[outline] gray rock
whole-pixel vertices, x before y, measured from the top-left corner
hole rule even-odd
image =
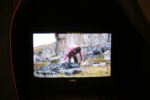
[[[100,66],[100,64],[93,64],[94,67],[96,67]]]
[[[77,74],[83,71],[84,71],[88,70],[84,68],[85,69],[81,68],[73,68],[69,69],[65,69],[61,71],[64,72],[67,76],[71,76],[72,75]]]
[[[96,49],[94,50],[93,51],[94,56],[95,55],[99,54],[100,56],[100,50]]]
[[[81,64],[84,66],[93,66],[91,65],[95,62],[90,62],[86,61]]]
[[[55,60],[59,60],[60,58],[58,55],[57,57],[53,57],[52,56],[51,61]]]
[[[87,66],[89,65],[88,61],[86,61],[81,64]]]
[[[105,52],[104,53],[104,59],[107,60],[111,60],[111,51],[109,50]]]
[[[106,66],[106,63],[104,62],[100,62],[99,65],[102,66]]]
[[[80,66],[80,64],[76,63],[72,63],[71,65],[70,63],[70,68],[79,68]]]
[[[65,69],[75,68],[79,68],[80,66],[80,64],[74,63],[68,64],[70,63],[65,63],[60,66]]]
[[[110,55],[106,55],[105,54],[104,59],[110,61],[111,59]]]
[[[34,62],[42,62],[44,60],[42,59],[36,55],[34,55]]]
[[[102,66],[106,66],[106,63],[105,62],[101,62],[98,64],[93,64],[94,67]]]

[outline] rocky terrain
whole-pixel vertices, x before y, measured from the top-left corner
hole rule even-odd
[[[103,68],[107,74],[103,76],[109,76],[110,74],[111,48],[111,35],[109,34],[65,34],[59,34],[56,36],[57,40],[55,43],[54,43],[47,45],[34,48],[34,76],[39,77],[60,77],[78,75],[87,76],[88,78],[88,74],[86,75],[89,71],[94,69],[96,70],[101,68],[100,72]],[[82,51],[84,54],[84,58],[85,58],[84,62],[80,65],[81,64],[76,64],[72,61],[72,65],[68,65],[68,63],[62,64],[63,59],[65,54],[70,46],[75,44],[80,46]],[[89,77],[91,74],[92,73],[89,73]]]

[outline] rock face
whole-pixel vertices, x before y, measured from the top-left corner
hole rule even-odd
[[[56,37],[57,37],[57,41],[54,43],[50,44],[46,46],[41,47],[39,51],[38,49],[38,52],[34,53],[38,58],[42,60],[43,58],[43,60],[47,59],[48,60],[52,60],[50,59],[54,56],[64,56],[64,55],[68,50],[71,46],[76,45],[80,46],[83,53],[84,53],[84,57],[85,59],[89,58],[93,58],[93,56],[98,54],[100,55],[104,52],[111,49],[111,34],[103,33],[104,34],[100,34],[96,33],[94,34],[90,33],[92,34],[85,33],[87,34],[82,34],[76,33],[78,34],[73,33],[75,34],[71,34],[67,33],[69,34],[57,34]]]
[[[107,44],[111,42],[111,34],[97,34],[99,33],[95,34],[97,33],[93,34],[78,34],[80,33],[76,34],[71,34],[67,33],[69,34],[58,34],[59,42],[59,49],[60,53],[65,54],[69,48],[69,47],[73,45],[77,45],[81,47],[84,53],[85,52],[89,53],[89,51],[95,51],[96,53],[96,50],[99,50],[98,53],[100,50],[98,49],[102,47],[103,47]]]

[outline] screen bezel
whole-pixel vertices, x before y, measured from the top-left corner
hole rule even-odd
[[[35,35],[39,35],[42,36],[42,34],[46,35],[51,34],[66,34],[64,35],[71,34],[90,34],[91,36],[95,34],[112,34],[110,33],[90,33],[76,32],[71,32],[67,33],[69,32],[65,33],[62,33],[58,32],[60,33],[52,32],[48,32],[44,33],[39,32],[37,33],[33,33],[32,38],[33,36],[32,40],[33,38],[33,59],[34,59],[34,53],[35,55],[34,48],[35,50],[34,44],[35,42],[34,37]],[[40,78],[94,78],[107,77],[111,77],[111,59],[110,62],[110,75],[106,76],[99,76],[101,75],[97,76],[99,75],[95,76],[77,76],[79,77],[73,76],[64,76],[62,77],[56,76],[52,77],[54,76],[48,77],[41,77],[43,76],[39,77],[34,75],[34,71],[33,73],[33,77]],[[34,60],[33,61],[33,66],[35,64]],[[111,48],[110,51],[111,53]],[[37,38],[39,39],[39,37]],[[39,41],[41,40],[37,40]],[[34,69],[34,66],[33,67]]]
[[[58,28],[54,27],[49,27],[45,28],[47,27],[41,28],[41,27],[39,28],[35,27],[37,28],[33,28],[32,35],[32,42],[33,40],[33,34],[39,34],[40,32],[40,34],[44,33],[42,34],[49,33],[78,33],[76,34],[81,33],[85,33],[83,34],[89,33],[93,34],[96,33],[101,34],[106,33],[111,34],[111,48],[112,46],[112,33],[111,33],[107,31],[101,31],[100,33],[99,29],[98,31],[96,27],[88,27],[88,28],[86,27],[82,28],[84,27],[80,28],[82,27],[58,27],[60,28],[56,27]],[[53,79],[57,78],[55,79],[60,78],[64,79],[66,78],[70,80],[74,79],[78,80],[76,79],[82,79],[84,78],[89,79],[93,78],[97,79],[102,78],[111,78],[112,76],[112,67],[111,67],[111,71],[110,74],[111,72],[110,76],[104,76],[100,77],[102,76],[94,77],[48,77],[50,79],[51,78],[55,78]],[[39,78],[41,77],[34,77],[33,73],[32,76],[34,79]],[[33,51],[33,42],[32,44],[32,51]],[[112,65],[112,61],[111,61],[110,66],[113,66]],[[32,57],[33,55],[34,52],[32,52]],[[112,54],[111,56],[111,60],[112,60]],[[34,61],[32,65],[34,66]],[[34,71],[33,67],[32,70],[33,71]],[[46,77],[44,77],[44,78],[48,78]],[[66,30],[68,29],[69,31]],[[112,53],[112,48],[111,51]],[[41,78],[43,78],[42,76]]]
[[[107,86],[108,91],[109,90],[113,90],[110,88],[112,88],[115,81],[113,81],[115,77],[114,76],[113,59],[113,36],[114,32],[107,28],[106,29],[107,31],[104,30],[104,28],[103,28],[103,32],[101,28],[97,27],[78,27],[67,26],[63,27],[32,27],[25,29],[27,30],[23,32],[24,38],[25,38],[23,44],[26,47],[22,47],[24,48],[26,52],[22,56],[26,58],[26,61],[24,62],[28,62],[23,66],[24,68],[24,72],[25,72],[28,74],[24,76],[24,81],[26,82],[26,86],[30,86],[27,88],[31,88],[32,90],[36,89],[37,86],[40,86],[42,90],[52,89],[50,90],[53,91],[85,91],[89,92],[94,89],[100,88],[99,85],[102,86]],[[56,32],[63,33],[70,32],[74,32],[93,33],[111,33],[111,76],[107,77],[78,77],[60,78],[38,78],[33,76],[33,70],[34,72],[33,65],[33,37],[33,33],[51,33]],[[102,87],[101,89],[105,91],[104,87],[103,89]],[[92,86],[91,85],[91,84],[96,84]],[[48,86],[48,85],[52,85],[53,86]],[[18,67],[20,66],[16,66],[14,67]],[[16,43],[15,45],[17,45]]]

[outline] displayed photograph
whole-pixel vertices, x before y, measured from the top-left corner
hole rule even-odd
[[[33,76],[39,78],[61,78],[80,77],[110,77],[111,75],[111,33],[77,33],[71,32],[73,33],[33,33],[33,66]]]

